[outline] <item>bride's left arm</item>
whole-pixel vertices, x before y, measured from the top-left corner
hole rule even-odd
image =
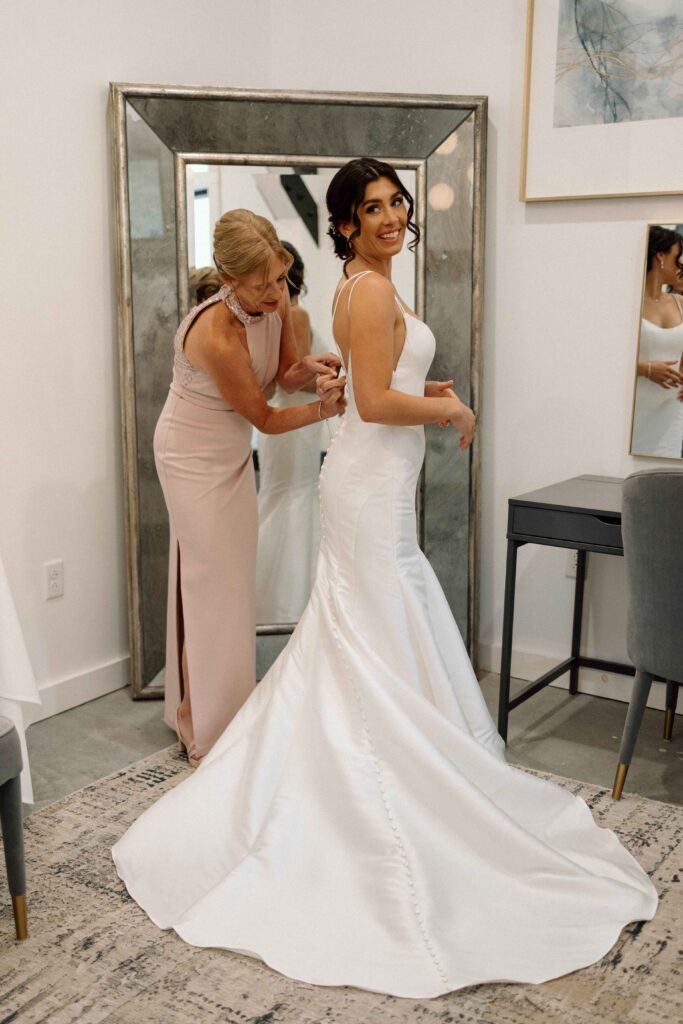
[[[279,363],[276,378],[278,382],[286,392],[291,393],[301,390],[314,382],[317,375],[335,372],[341,366],[341,361],[337,355],[330,352],[320,356],[306,354],[300,358],[292,319],[291,304],[288,291],[285,289],[279,312],[282,322]]]

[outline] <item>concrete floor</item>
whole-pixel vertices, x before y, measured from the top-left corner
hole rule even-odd
[[[167,747],[176,740],[175,734],[162,721],[162,702],[157,700],[131,701],[127,687],[30,726],[26,733],[32,777],[35,803],[24,810],[34,811],[66,795],[157,751]]]
[[[26,811],[34,811],[175,741],[175,735],[162,722],[160,701],[131,701],[127,690],[121,690],[29,727],[27,738],[36,803]],[[570,696],[567,692],[550,686],[511,713],[507,755],[510,762],[607,787],[612,785],[626,709],[623,703],[585,695]],[[655,799],[683,805],[683,716],[677,716],[672,743],[662,740],[663,713],[647,709],[625,790]],[[482,690],[495,720],[497,712],[498,676],[490,673],[481,680]]]
[[[580,780],[611,789],[618,761],[618,752],[627,710],[625,703],[600,697],[579,694],[572,696],[565,690],[549,686],[510,713],[507,752],[507,759],[512,763]],[[635,752],[624,790],[664,802],[683,804],[683,716],[676,715],[672,741],[668,742],[662,736],[664,712],[646,708]],[[497,720],[498,674],[489,674],[480,681],[492,717]],[[527,686],[528,682],[519,682],[512,685],[512,695]]]

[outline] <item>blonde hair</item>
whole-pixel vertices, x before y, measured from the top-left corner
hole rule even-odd
[[[189,287],[196,304],[200,304],[220,290],[222,283],[223,283],[217,270],[212,267],[205,267],[199,268],[191,267],[189,271]]]
[[[239,279],[256,270],[262,269],[264,284],[267,280],[273,257],[280,257],[287,271],[293,262],[291,254],[283,247],[271,222],[265,218],[245,209],[238,209],[225,212],[216,224],[214,231],[214,261],[219,272],[230,277]]]

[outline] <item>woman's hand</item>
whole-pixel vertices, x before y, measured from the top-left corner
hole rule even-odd
[[[640,375],[645,377],[662,388],[666,389],[683,385],[683,378],[680,372],[673,367],[678,364],[679,360],[669,360],[667,361],[658,361],[644,362],[640,363],[638,369]]]
[[[471,446],[476,428],[476,418],[472,410],[452,393],[452,411],[445,422],[451,424],[459,430],[461,434],[459,445],[460,450],[465,450]]]
[[[454,381],[450,380],[445,382],[439,381],[425,381],[424,393],[425,397],[436,398],[450,397],[455,398],[457,397],[452,389]],[[448,427],[449,419],[439,420],[439,427]]]
[[[300,361],[303,367],[308,371],[311,381],[316,375],[325,374],[329,374],[332,370],[335,377],[341,366],[341,360],[337,354],[330,352],[320,355],[306,355]]]
[[[316,393],[321,400],[320,413],[321,418],[324,419],[343,414],[347,404],[344,396],[345,384],[345,378],[339,377],[329,371],[316,377]]]
[[[433,397],[440,398],[454,395],[452,388],[454,383],[453,379],[448,381],[425,381],[424,393],[425,397]]]
[[[331,373],[336,376],[341,366],[341,360],[337,354],[329,352],[322,355],[314,355],[308,354],[290,364],[287,370],[283,373],[278,372],[278,381],[289,394],[299,390],[313,391],[316,375]]]

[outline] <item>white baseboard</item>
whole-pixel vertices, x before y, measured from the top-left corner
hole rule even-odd
[[[587,694],[629,703],[632,686],[632,677],[588,668],[581,668],[579,672],[579,692]],[[554,657],[533,652],[513,650],[511,672],[514,678],[529,681],[535,680],[568,657],[567,653]],[[479,670],[500,673],[501,653],[501,645],[479,645]],[[665,684],[654,682],[646,706],[663,711],[665,707]],[[569,685],[569,674],[567,673],[549,685],[554,687],[567,690]],[[677,714],[683,714],[680,699]]]
[[[46,683],[38,687],[43,706],[31,706],[29,711],[31,724],[48,718],[128,685],[129,681],[129,668],[130,658],[126,655],[112,661],[88,670],[77,675]],[[28,710],[29,706],[23,705]]]

